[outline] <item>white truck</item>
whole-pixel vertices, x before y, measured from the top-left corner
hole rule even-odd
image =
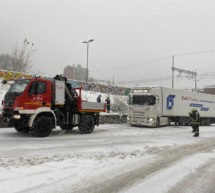
[[[132,88],[128,100],[129,105],[128,110],[128,114],[127,118],[130,125],[155,127],[170,125],[171,121],[179,125],[189,125],[189,113],[194,107],[198,110],[200,114],[200,125],[209,125],[215,122],[215,95],[207,94],[198,92],[194,92],[169,88],[158,86],[150,87],[140,87]]]

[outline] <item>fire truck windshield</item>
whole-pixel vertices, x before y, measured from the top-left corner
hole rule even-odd
[[[18,80],[13,84],[11,86],[9,90],[8,89],[8,93],[22,93],[23,92],[30,81],[31,80],[25,79],[21,79],[23,80]]]
[[[133,95],[133,104],[136,105],[154,105],[156,101],[156,100],[155,96],[151,95]]]

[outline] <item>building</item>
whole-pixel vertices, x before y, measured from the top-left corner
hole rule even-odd
[[[215,85],[211,85],[204,88],[204,93],[211,94],[215,95]]]
[[[71,66],[69,65],[64,68],[64,70],[63,75],[68,79],[79,80],[86,81],[87,73],[87,68],[82,68],[81,65],[77,65],[76,67],[73,63],[73,66]]]

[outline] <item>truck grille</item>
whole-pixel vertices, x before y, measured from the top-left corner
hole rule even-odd
[[[14,102],[16,98],[16,97],[20,95],[20,93],[7,93],[4,98],[4,106],[7,107],[13,107]]]
[[[134,112],[133,115],[135,117],[139,117],[140,118],[145,116],[144,112]]]

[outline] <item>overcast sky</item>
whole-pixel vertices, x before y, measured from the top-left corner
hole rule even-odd
[[[21,46],[25,38],[30,42],[34,43],[36,50],[32,58],[33,70],[38,71],[46,75],[53,76],[56,74],[63,73],[63,69],[68,65],[79,64],[86,68],[87,50],[87,46],[81,42],[93,39],[96,41],[90,43],[89,48],[89,65],[90,77],[107,80],[112,80],[114,75],[115,81],[136,80],[141,80],[145,82],[155,79],[158,83],[160,79],[164,79],[167,86],[171,87],[171,72],[172,60],[171,56],[175,54],[175,67],[193,71],[198,70],[198,87],[213,83],[212,79],[215,75],[215,1],[213,0],[0,0],[0,54],[10,52],[12,48],[16,43]],[[180,78],[175,83],[177,87],[185,86],[190,87],[194,87],[194,81],[184,78]],[[175,77],[179,73],[175,73]]]

